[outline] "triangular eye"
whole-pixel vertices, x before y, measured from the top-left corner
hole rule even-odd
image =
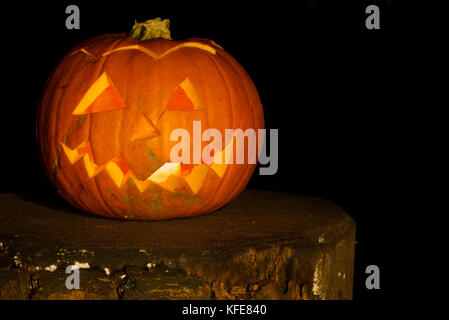
[[[167,110],[189,111],[191,111],[195,110],[195,107],[192,101],[185,92],[180,85],[175,90],[170,99],[167,105]]]
[[[121,109],[127,108],[127,106],[120,95],[120,94],[115,86],[112,82],[108,75],[104,72],[94,83],[85,94],[82,98],[73,112],[74,115],[78,115]]]
[[[203,108],[201,101],[195,89],[187,77],[174,91],[167,104],[166,110],[171,111],[189,111],[202,110]]]

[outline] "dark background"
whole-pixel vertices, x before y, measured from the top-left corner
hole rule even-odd
[[[318,196],[334,201],[353,217],[357,224],[357,235],[354,296],[355,300],[388,299],[394,282],[394,244],[390,237],[392,220],[400,214],[392,203],[396,195],[399,162],[394,157],[401,150],[402,142],[397,128],[398,118],[404,108],[397,94],[402,81],[402,69],[405,64],[404,48],[410,32],[400,20],[406,14],[396,1],[309,1],[231,2],[168,1],[166,5],[157,5],[154,1],[88,2],[77,1],[54,3],[31,2],[14,4],[3,12],[3,77],[8,80],[3,88],[2,119],[1,192],[29,191],[55,193],[44,176],[40,166],[35,139],[35,114],[45,82],[64,54],[83,39],[106,33],[128,32],[135,20],[142,21],[159,16],[171,20],[172,38],[177,39],[199,37],[212,39],[235,57],[248,72],[258,89],[264,107],[266,127],[279,129],[279,170],[275,176],[253,176],[248,187]],[[368,4],[377,4],[381,12],[381,30],[365,30],[365,9]],[[379,265],[381,272],[381,290],[366,290],[365,285],[365,267],[371,264]],[[65,29],[65,7],[70,4],[78,5],[81,12],[81,30]]]

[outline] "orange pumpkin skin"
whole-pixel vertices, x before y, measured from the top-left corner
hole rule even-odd
[[[169,141],[172,129],[185,128],[193,138],[193,121],[201,121],[201,131],[214,127],[222,133],[224,146],[225,129],[260,129],[264,127],[262,106],[256,88],[246,72],[237,61],[212,41],[203,39],[176,41],[159,38],[141,41],[122,34],[112,34],[92,38],[82,43],[68,53],[54,71],[47,83],[40,105],[37,122],[37,131],[44,171],[61,196],[74,206],[88,212],[112,218],[140,220],[158,220],[196,216],[209,213],[223,206],[242,192],[255,169],[256,164],[235,164],[221,165],[221,171],[213,170],[210,165],[201,164],[194,178],[200,176],[193,189],[187,182],[195,167],[183,166],[182,174],[172,175],[162,183],[146,180],[164,164],[170,162],[170,150],[179,141]],[[133,140],[143,119],[157,129],[157,136]],[[183,101],[183,96],[173,94],[186,79],[193,89],[194,102]],[[106,81],[109,91],[86,98],[88,92],[101,85],[102,79]],[[78,111],[83,105],[92,104],[82,114]],[[195,110],[188,110],[190,104],[195,106]],[[97,112],[88,112],[98,107]],[[202,142],[202,149],[208,142]],[[181,109],[176,110],[177,103]]]

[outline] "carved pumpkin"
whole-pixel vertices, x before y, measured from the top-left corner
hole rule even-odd
[[[216,157],[223,157],[225,149],[234,148],[233,143],[224,144],[225,129],[263,129],[263,112],[256,88],[243,68],[227,53],[213,41],[202,39],[175,41],[170,39],[167,20],[156,19],[136,24],[130,34],[109,34],[87,40],[68,53],[54,71],[47,83],[38,114],[37,130],[42,162],[47,176],[60,194],[74,206],[94,214],[123,219],[158,220],[199,215],[211,212],[229,202],[243,190],[255,168],[255,164],[220,164]],[[223,135],[223,151],[213,155],[213,163],[186,164],[170,162],[170,150],[178,142],[170,140],[170,133],[177,128],[184,128],[193,136],[193,121],[201,121],[202,130],[217,128]],[[202,148],[209,142],[202,142]]]

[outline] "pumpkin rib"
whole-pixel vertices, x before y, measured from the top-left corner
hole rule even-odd
[[[225,79],[223,71],[216,60],[210,57],[209,58],[212,62],[218,71],[219,74],[225,86],[228,98],[229,103],[231,106],[230,111],[231,109],[231,118],[232,123],[231,123],[233,128],[231,129],[234,129],[234,106],[234,102],[232,101],[232,97],[230,93],[229,86],[227,80],[228,79]]]
[[[254,84],[252,82],[251,78],[248,73],[244,70],[242,66],[238,64],[238,63],[233,57],[226,53],[226,58],[224,59],[227,64],[238,74],[240,75],[241,79],[244,79],[243,84],[245,87],[245,92],[247,96],[248,100],[248,104],[256,106],[259,105],[261,106],[260,98]],[[256,99],[256,101],[251,101],[250,97],[253,97],[253,95]],[[255,111],[254,109],[253,107],[253,111]],[[225,57],[224,55],[221,56]]]
[[[107,210],[108,213],[113,216],[120,217],[119,215],[114,212],[116,211],[112,209],[107,202],[104,197],[101,189],[98,184],[97,177],[93,177],[93,182],[97,191],[98,194]]]
[[[240,179],[239,184],[239,186],[234,188],[232,192],[229,194],[228,198],[223,201],[225,203],[228,201],[230,201],[236,197],[242,192],[244,187],[248,182],[254,172],[255,169],[257,165],[252,165],[248,164],[245,168],[242,177],[246,177],[246,175],[250,175],[248,179],[244,178]],[[253,120],[254,122],[254,118],[253,116]],[[238,190],[241,189],[240,191]]]
[[[210,60],[217,70],[219,74],[226,89],[225,91],[226,91],[229,103],[231,112],[231,121],[233,125],[234,119],[233,121],[234,117],[233,102],[231,94],[229,92],[229,87],[227,81],[224,76],[223,73],[216,60],[209,56],[208,55],[209,60]],[[204,205],[205,209],[206,208],[210,205],[210,202],[214,202],[215,198],[220,191],[228,173],[230,168],[230,167],[229,163],[226,171],[223,176],[222,178],[221,176],[220,182],[217,187],[214,191],[213,195],[211,195],[209,199]],[[225,146],[222,146],[224,150],[226,144],[226,139],[225,142]]]
[[[228,179],[224,178],[229,174],[230,171],[234,171],[235,166],[229,165],[224,176],[222,178],[220,186],[214,196],[214,198],[217,197],[224,186],[223,186]],[[214,61],[227,86],[229,76],[226,73],[225,68],[222,68],[218,61]],[[246,85],[245,80],[238,72],[234,72],[236,76],[245,86],[245,90],[243,90],[245,93],[246,103],[249,103],[249,98]],[[239,182],[243,181],[246,185],[247,181],[246,174],[247,176],[247,169],[251,166],[247,164],[244,174],[239,177]],[[229,64],[227,57],[221,56],[221,57],[224,62]],[[220,203],[227,203],[230,197],[233,192],[232,191],[228,198]],[[232,129],[236,129],[234,123]],[[233,191],[238,190],[234,186]],[[243,120],[240,118],[239,123]],[[234,122],[234,116],[233,118],[233,124]],[[219,205],[222,206],[222,204]],[[228,91],[229,93],[229,88]]]
[[[200,210],[204,210],[205,207],[207,207],[209,202],[213,200],[215,194],[219,189],[222,183],[223,183],[224,175],[219,181],[219,182],[218,186],[214,189],[215,193],[214,194],[210,195],[209,193],[209,200],[205,202],[201,207],[200,205]],[[209,127],[209,124],[212,123],[210,116],[209,106],[207,104],[205,107],[206,111],[207,121],[206,127]],[[209,62],[216,68],[217,68],[215,64],[214,57],[210,57],[212,56],[205,54],[207,55],[204,55]],[[204,89],[208,87],[204,85],[204,76],[205,74],[200,73],[199,80],[200,78],[202,83],[201,83],[200,87]],[[228,103],[231,103],[231,99],[227,89],[227,86],[220,74],[220,78],[221,77],[225,87],[226,88],[227,98]],[[198,67],[196,62],[194,59],[190,59],[192,60],[195,67]],[[204,186],[204,180],[203,183],[199,190]],[[232,108],[231,110],[231,116],[232,114]],[[226,147],[222,145],[222,148]],[[208,170],[211,170],[210,166]],[[187,214],[183,216],[187,216]],[[232,120],[232,115],[231,118]]]
[[[250,179],[255,169],[255,166],[253,165],[248,164],[245,168],[242,177],[239,182],[239,186],[235,187],[231,193],[229,194],[228,198],[226,198],[222,201],[225,203],[232,200],[234,198],[240,194],[242,190],[239,191],[239,189],[244,187],[247,183],[245,176],[248,174]],[[247,112],[242,119],[241,123],[247,118],[245,117],[249,115],[249,112]],[[253,118],[253,126],[251,127],[255,128],[254,117]],[[249,107],[252,112],[252,108],[250,105]],[[247,170],[251,171],[249,174]],[[256,142],[257,144],[257,139]]]
[[[61,138],[57,135],[63,122],[59,121],[58,122],[59,116],[59,114],[61,110],[60,106],[65,93],[64,91],[61,91],[59,95],[58,99],[56,103],[53,103],[57,106],[55,108],[56,110],[52,113],[54,114],[54,118],[53,122],[55,123],[54,128],[52,132],[52,134],[54,138],[54,145],[59,146],[59,141],[57,141]],[[62,73],[61,77],[55,82],[55,86],[56,88],[60,87],[60,85],[64,83],[63,79],[67,78],[70,79],[70,74],[71,76],[74,71],[75,73],[76,63],[72,63],[70,68],[66,73]],[[67,179],[68,178],[64,175],[67,173],[56,170],[55,171],[55,181],[58,181],[57,175],[60,174],[65,178]],[[56,149],[56,153],[57,151],[59,149]]]
[[[204,77],[207,74],[204,74],[200,73],[200,74],[198,77],[201,83],[197,86],[199,87],[203,90],[201,91],[207,91],[207,89],[205,90],[204,88],[208,88],[206,87]],[[211,123],[210,116],[210,112],[208,107],[207,104],[204,108],[206,112],[206,116],[207,122],[206,124],[202,124],[202,127],[206,127],[209,128],[209,124]],[[196,59],[193,59],[191,57],[192,64],[196,67],[194,68],[199,69]],[[206,54],[202,54],[202,56],[205,56],[208,60],[211,59],[210,55]],[[202,153],[202,148],[201,147],[201,151]],[[201,153],[201,156],[202,158],[202,154]],[[202,98],[203,100],[205,99],[203,98]]]
[[[50,117],[53,113],[55,119],[53,119],[48,122],[54,122],[54,128],[55,129],[51,130],[53,134],[54,140],[53,142],[57,145],[57,141],[59,138],[57,133],[59,129],[60,122],[58,121],[57,121],[60,109],[59,107],[64,96],[64,91],[61,91],[57,97],[58,97],[58,102],[56,103],[56,107],[54,112],[50,112]],[[61,83],[64,76],[67,77],[67,73],[68,74],[75,69],[75,65],[73,64],[72,63],[70,71],[65,74],[62,74],[59,79],[55,82],[54,86],[57,94],[59,90],[56,88],[59,88]],[[55,170],[55,174],[57,174],[57,170]],[[54,179],[57,179],[56,175]]]
[[[242,177],[239,182],[239,186],[234,188],[232,192],[228,196],[222,203],[226,203],[234,198],[240,194],[242,190],[239,191],[240,188],[242,188],[242,185],[246,185],[247,181],[246,176],[249,175],[249,180],[254,171],[256,166],[248,164],[245,168],[244,174],[240,177]],[[235,73],[239,75],[241,79],[246,80],[246,81],[242,81],[245,88],[245,92],[248,104],[251,109],[252,115],[254,112],[251,102],[249,98],[251,95],[248,88],[247,83],[249,76],[240,72],[240,68],[236,68],[233,62],[233,57],[229,57],[224,59],[224,60],[230,67]],[[252,128],[257,128],[260,126],[256,126],[255,119],[253,115],[253,125]],[[239,121],[241,123],[244,121],[244,117]],[[249,169],[252,173],[247,173]],[[245,118],[247,114],[244,115]]]

